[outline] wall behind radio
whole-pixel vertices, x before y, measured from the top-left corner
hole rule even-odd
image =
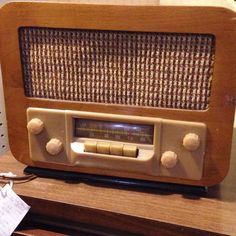
[[[3,92],[2,79],[1,66],[0,68],[0,155],[4,154],[7,150],[9,150],[8,138],[7,131],[7,124],[6,120],[5,111],[4,97]]]

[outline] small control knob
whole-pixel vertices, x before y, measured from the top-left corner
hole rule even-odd
[[[183,145],[185,148],[186,149],[190,151],[194,151],[198,149],[200,145],[200,139],[198,135],[194,133],[189,133],[187,134],[186,134],[183,140]]]
[[[37,118],[34,118],[30,120],[27,125],[27,128],[30,133],[36,135],[40,133],[41,133],[44,128],[44,124],[41,120]]]
[[[56,155],[59,154],[62,150],[62,143],[59,139],[53,138],[49,140],[46,145],[46,149],[48,153],[52,155]]]
[[[167,151],[163,153],[161,157],[161,164],[166,168],[172,168],[176,166],[178,159],[177,154],[175,152],[171,151]]]

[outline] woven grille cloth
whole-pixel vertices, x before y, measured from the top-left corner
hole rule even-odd
[[[213,35],[201,34],[159,33],[106,31],[57,29],[25,27],[19,30],[24,83],[26,96],[31,97],[99,103],[171,108],[198,110],[208,109],[210,94],[211,78],[213,71],[215,39]]]

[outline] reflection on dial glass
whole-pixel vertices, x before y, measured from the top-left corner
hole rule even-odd
[[[154,127],[153,125],[135,124],[123,123],[117,122],[105,121],[86,119],[75,118],[74,121],[75,127],[75,131],[74,133],[76,137],[81,137],[99,139],[103,139],[116,141],[125,142],[145,144],[153,144],[153,137]]]

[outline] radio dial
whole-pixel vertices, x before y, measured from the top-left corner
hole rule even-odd
[[[27,128],[30,133],[36,135],[40,133],[41,133],[44,128],[44,124],[41,120],[37,118],[34,118],[30,120],[27,125]]]
[[[55,155],[59,154],[62,150],[62,143],[59,139],[53,138],[46,144],[46,149],[49,154],[54,156]]]
[[[185,148],[186,149],[190,151],[194,151],[198,149],[200,145],[200,139],[198,135],[194,133],[189,133],[186,135],[185,136],[183,140],[183,145]]]
[[[163,153],[161,157],[161,163],[164,167],[170,169],[168,168],[172,168],[176,166],[178,160],[177,155],[175,152],[171,151],[167,151]]]

